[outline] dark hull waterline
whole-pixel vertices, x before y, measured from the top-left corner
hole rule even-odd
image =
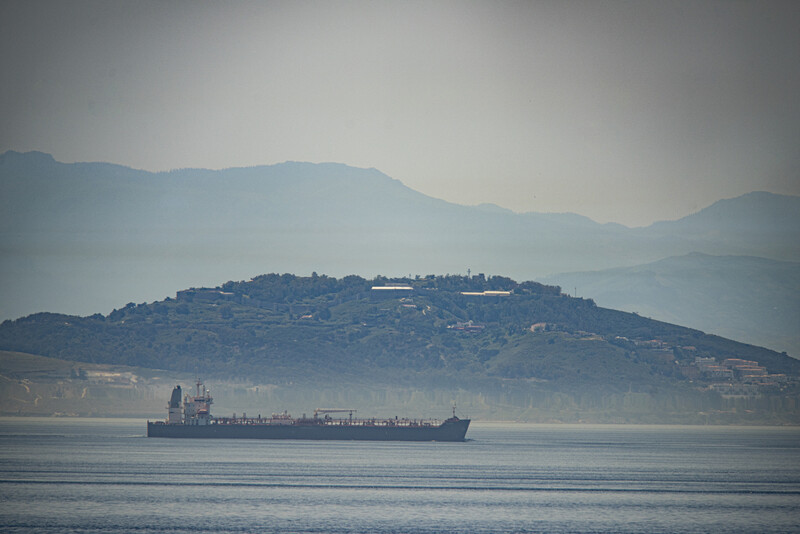
[[[421,426],[400,426],[332,424],[320,424],[304,425],[300,424],[284,425],[256,424],[210,424],[204,425],[166,424],[162,422],[147,422],[147,437],[178,438],[240,439],[286,439],[309,440],[355,440],[378,441],[444,441],[453,442],[464,441],[470,423],[469,419],[446,420],[439,425]]]

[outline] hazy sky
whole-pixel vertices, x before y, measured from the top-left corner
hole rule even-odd
[[[359,167],[375,167],[422,193],[464,204],[490,202],[518,211],[569,211],[633,226],[683,216],[718,200],[757,190],[800,195],[800,1],[684,1],[378,2],[0,1],[0,150],[39,150],[51,153],[60,161],[106,161],[149,170],[189,167],[219,168],[277,163],[288,160],[340,162]]]

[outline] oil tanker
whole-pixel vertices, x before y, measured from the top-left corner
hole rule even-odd
[[[464,441],[471,420],[458,418],[453,407],[453,416],[443,421],[405,418],[383,419],[360,419],[352,417],[356,410],[346,409],[316,409],[311,417],[294,418],[286,412],[264,417],[249,418],[244,414],[240,417],[212,417],[209,406],[214,402],[209,390],[198,380],[195,395],[182,395],[181,386],[175,386],[168,404],[168,415],[165,421],[147,422],[147,436],[165,438],[267,439],[333,440],[414,441]]]

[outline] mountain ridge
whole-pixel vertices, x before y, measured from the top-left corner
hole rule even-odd
[[[516,279],[538,279],[557,273],[630,267],[696,251],[713,255],[750,255],[784,261],[800,261],[799,225],[800,198],[762,193],[744,196],[739,202],[721,201],[679,221],[665,221],[653,228],[630,228],[613,223],[601,224],[577,214],[515,213],[503,208],[463,206],[424,195],[377,170],[353,168],[341,163],[307,163],[297,162],[222,170],[176,170],[152,173],[108,163],[60,163],[46,153],[6,153],[0,156],[0,295],[0,320],[46,311],[79,314],[106,313],[123,302],[157,301],[183,287],[214,285],[220,279],[244,279],[269,271],[309,274],[315,270],[339,277],[355,272],[361,276],[475,272],[503,273]],[[727,223],[738,208],[745,213],[733,228]],[[724,222],[709,226],[705,220],[720,211]],[[713,302],[700,305],[712,309]]]
[[[600,305],[631,312],[635,311],[660,320],[687,325],[730,338],[788,352],[795,357],[800,356],[800,342],[794,325],[800,324],[800,263],[774,260],[752,256],[717,256],[694,252],[683,256],[671,257],[647,264],[596,271],[566,273],[540,278],[539,282],[579,288],[581,294],[593,298]]]
[[[315,163],[291,160],[280,163],[218,169],[182,168],[154,172],[136,169],[117,164],[105,162],[87,162],[65,163],[59,162],[50,154],[39,151],[21,152],[10,150],[0,155],[0,165],[8,163],[16,164],[33,162],[42,165],[55,165],[64,168],[72,167],[83,172],[94,167],[157,177],[201,174],[207,177],[219,177],[225,174],[237,175],[257,173],[277,169],[286,169],[292,171],[302,170],[312,167],[328,170],[335,169],[337,178],[341,178],[344,173],[348,178],[363,177],[363,173],[382,178],[385,182],[398,186],[418,197],[468,209],[475,208],[480,211],[517,216],[552,217],[590,223],[597,226],[608,226],[633,230],[650,230],[667,226],[680,221],[686,222],[713,213],[726,213],[729,205],[738,204],[749,207],[748,200],[753,199],[775,201],[780,199],[786,208],[778,211],[790,214],[794,212],[795,217],[787,217],[795,227],[797,223],[796,208],[800,200],[798,196],[778,194],[765,191],[754,191],[730,198],[723,198],[697,211],[673,220],[655,221],[648,225],[630,227],[617,222],[599,223],[588,217],[574,212],[539,212],[529,211],[519,213],[492,203],[484,203],[472,206],[459,204],[420,193],[373,167],[354,167],[340,162],[323,162]],[[290,172],[286,178],[290,176],[294,179],[302,178],[304,173]],[[368,181],[360,181],[359,186],[367,185]]]

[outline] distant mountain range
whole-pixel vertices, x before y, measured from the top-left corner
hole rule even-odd
[[[697,253],[668,258],[648,264],[597,271],[566,273],[543,278],[544,283],[561,285],[568,291],[590,296],[601,306],[633,312],[667,322],[688,326],[740,341],[800,355],[800,337],[797,332],[800,321],[800,264],[747,256],[713,256]]]
[[[691,253],[761,257],[786,262],[800,262],[800,198],[760,192],[720,201],[688,217],[637,228],[598,223],[576,214],[514,213],[492,205],[462,206],[425,196],[374,169],[358,169],[339,164],[284,163],[276,165],[215,171],[191,169],[152,173],[105,163],[60,164],[47,154],[6,152],[0,156],[0,318],[14,318],[42,310],[78,314],[105,313],[126,303],[159,300],[181,288],[218,284],[220,280],[244,280],[266,272],[325,272],[335,276],[384,273],[391,276],[437,273],[501,273],[519,279],[538,279],[557,273],[631,267]],[[593,297],[584,284],[580,284],[582,296]],[[754,289],[753,299],[769,299]],[[745,320],[754,320],[746,308]]]

